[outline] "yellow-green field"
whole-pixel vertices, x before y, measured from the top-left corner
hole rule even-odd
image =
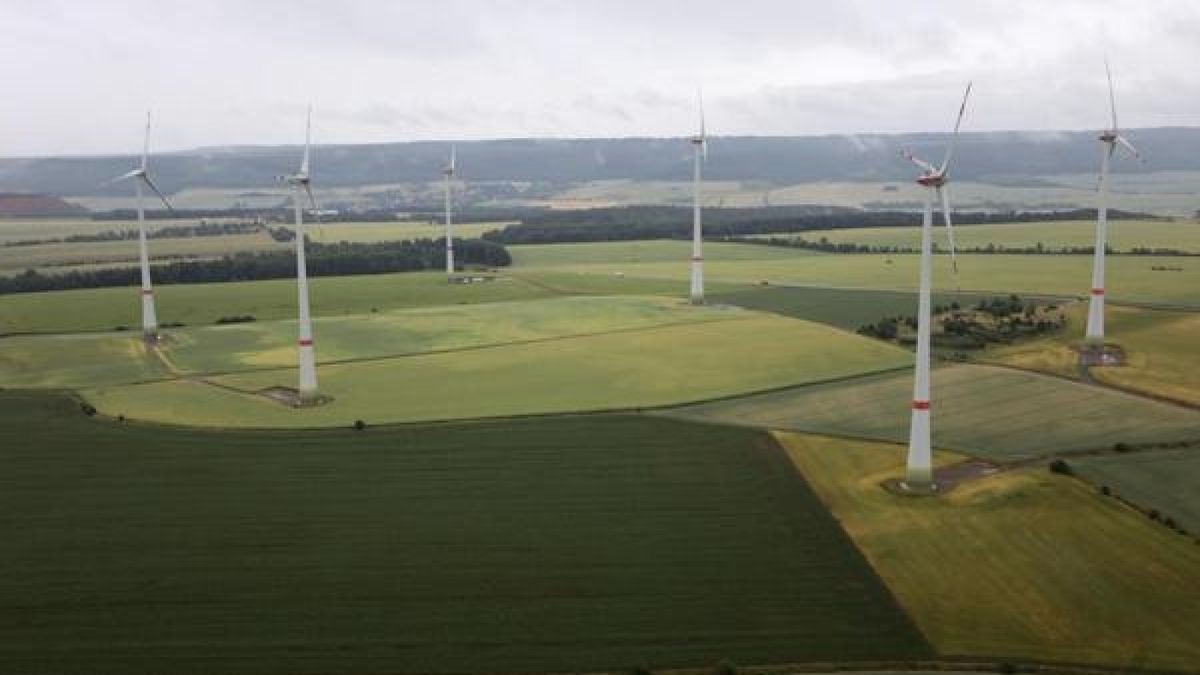
[[[1001,461],[1020,460],[1057,453],[1110,448],[1116,443],[1200,441],[1200,411],[1107,389],[1023,371],[975,365],[954,365],[934,369],[932,376],[933,443],[938,447],[970,452]],[[682,418],[893,441],[907,441],[909,431],[912,372],[897,372],[695,405],[670,412]]]
[[[1200,406],[1200,313],[1142,309],[1109,305],[1106,312],[1106,341],[1122,346],[1126,355],[1126,364],[1118,367],[1098,367],[1090,369],[1091,377],[1100,382]],[[982,359],[1074,377],[1079,376],[1078,353],[1071,348],[1081,343],[1086,321],[1087,305],[1080,303],[1067,309],[1067,328],[1052,336],[988,351],[981,355]]]
[[[1054,221],[976,225],[960,225],[955,228],[956,243],[960,248],[985,247],[990,244],[1011,248],[1033,247],[1040,243],[1048,250],[1095,246],[1095,221]],[[1191,220],[1173,222],[1137,220],[1114,220],[1109,223],[1108,244],[1113,250],[1123,252],[1139,247],[1153,249],[1167,249],[1200,253],[1200,223]],[[815,242],[823,238],[834,243],[852,243],[872,246],[917,248],[920,244],[920,227],[878,227],[868,228],[805,231],[787,235],[760,235],[764,238],[784,236],[796,237]],[[935,237],[941,246],[946,247],[945,234],[939,229]]]
[[[322,392],[334,400],[310,409],[291,409],[256,393],[273,386],[295,387],[296,371],[292,368],[211,377],[85,389],[83,395],[105,414],[177,424],[250,427],[299,427],[348,425],[358,418],[374,423],[467,418],[659,406],[902,367],[912,359],[907,351],[818,324],[741,310],[687,309],[718,320],[675,323],[600,334],[570,336],[533,343],[524,342],[445,352],[335,364],[318,368]]]
[[[675,240],[648,240],[644,241],[624,241],[569,244],[523,245],[509,247],[516,268],[545,267],[557,267],[565,265],[614,265],[618,264],[637,265],[641,263],[671,263],[687,273],[692,247],[691,241]],[[817,255],[805,250],[744,244],[708,242],[704,244],[705,261],[737,261],[790,260]],[[631,273],[640,267],[631,267]]]
[[[902,497],[881,489],[880,482],[903,474],[903,447],[782,433],[777,434],[795,463],[940,654],[1085,663],[1121,668],[1194,670],[1200,661],[1200,604],[1194,600],[1200,584],[1200,546],[1071,478],[1053,474],[1040,467],[1004,472],[963,484],[939,499]]]
[[[440,222],[335,222],[310,224],[308,228],[310,238],[316,242],[329,243],[344,241],[355,242],[375,242],[414,239],[438,239],[444,237],[444,225]],[[473,222],[453,225],[453,233],[456,238],[477,238],[483,233],[491,230],[500,229],[512,222]]]

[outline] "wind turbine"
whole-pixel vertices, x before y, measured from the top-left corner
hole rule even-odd
[[[1119,145],[1136,159],[1142,162],[1142,156],[1130,142],[1120,135],[1115,104],[1115,97],[1111,70],[1106,59],[1105,63],[1110,101],[1111,127],[1103,131],[1098,138],[1102,142],[1101,170],[1098,186],[1096,240],[1094,251],[1092,281],[1085,341],[1092,349],[1100,349],[1104,346],[1105,280],[1105,260],[1107,232],[1107,208],[1109,169],[1111,160]]]
[[[694,170],[693,175],[693,236],[691,261],[690,300],[693,305],[704,304],[703,263],[701,204],[702,165],[707,157],[707,141],[702,93],[698,91],[699,123],[699,133],[690,139],[693,149]]]
[[[448,278],[452,279],[455,272],[452,227],[452,182],[456,174],[456,157],[455,146],[451,145],[448,165],[443,169],[444,183],[445,218],[446,260],[446,273]]]
[[[922,173],[916,182],[925,188],[922,228],[917,346],[914,383],[905,487],[914,490],[934,490],[931,449],[930,396],[930,353],[933,215],[935,200],[941,203],[953,266],[957,277],[957,263],[948,193],[949,171],[955,145],[972,85],[968,83],[958,113],[953,132],[939,168],[907,152],[901,154],[921,169]]]
[[[142,312],[142,320],[143,336],[147,344],[156,344],[158,337],[158,329],[150,270],[145,217],[143,188],[147,187],[157,196],[168,210],[173,212],[171,205],[149,176],[148,153],[150,129],[150,113],[147,112],[143,151],[140,166],[108,182],[111,184],[135,178],[137,219],[138,225]]]
[[[298,353],[299,377],[298,395],[300,404],[310,404],[316,401],[318,395],[312,327],[311,323],[305,251],[305,237],[303,218],[303,204],[306,196],[314,212],[318,208],[311,189],[310,168],[311,105],[308,110],[304,151],[299,171],[283,178],[294,190],[293,201],[294,209],[299,320]]]

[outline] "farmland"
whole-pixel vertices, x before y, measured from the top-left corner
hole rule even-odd
[[[1067,661],[1128,668],[1193,669],[1200,660],[1200,604],[1193,601],[1200,578],[1200,546],[1071,478],[1055,475],[1040,467],[1004,472],[963,485],[939,499],[908,499],[877,488],[880,481],[903,473],[903,447],[785,433],[778,436],[804,475],[941,655],[989,654],[1000,657]]]
[[[1200,406],[1200,351],[1195,348],[1200,342],[1200,314],[1193,312],[1179,312],[1110,306],[1106,310],[1106,334],[1108,341],[1122,346],[1126,356],[1125,364],[1119,367],[1090,369],[1090,376],[1100,382]],[[1064,331],[1049,337],[990,351],[980,358],[1073,377],[1078,377],[1077,354],[1072,348],[1082,339],[1086,322],[1086,306],[1082,304],[1068,309],[1068,323]]]
[[[929,647],[769,436],[756,431],[716,428],[631,416],[602,416],[356,431],[219,433],[112,424],[83,417],[66,397],[30,393],[0,393],[0,454],[6,468],[0,479],[1,538],[0,570],[0,668],[7,672],[198,673],[556,672],[614,670],[641,663],[706,666],[724,658],[745,662],[896,659],[927,656]]]
[[[916,290],[919,256],[910,254],[797,255],[782,259],[764,253],[758,260],[706,260],[705,277],[717,282],[752,284],[767,281],[773,284],[892,290]],[[1086,294],[1090,285],[1091,257],[1080,255],[960,255],[958,285],[964,292],[1012,292],[1027,295],[1076,296]],[[1111,256],[1108,261],[1107,295],[1112,302],[1139,303],[1200,309],[1200,257],[1152,256]],[[623,274],[634,277],[686,280],[688,271],[684,263],[616,263],[579,264],[572,271],[602,275]],[[957,290],[948,254],[935,257],[934,287],[944,293]],[[522,268],[518,263],[513,273],[526,269],[565,271],[566,264]],[[605,244],[580,244],[586,257],[586,248]],[[1168,271],[1154,271],[1155,266]]]
[[[344,426],[359,418],[371,423],[468,418],[660,406],[903,367],[911,361],[907,351],[814,323],[738,310],[698,310],[719,315],[716,320],[699,320],[617,332],[566,336],[556,339],[334,364],[319,368],[322,390],[333,401],[313,409],[290,409],[257,394],[265,388],[296,385],[294,368],[239,373],[206,378],[207,385],[190,378],[152,383],[84,389],[84,396],[105,414],[169,423],[215,426],[279,427]]]
[[[961,249],[986,247],[990,245],[1007,248],[1032,248],[1040,243],[1047,250],[1094,247],[1096,221],[1060,221],[956,226],[955,231],[956,243]],[[1166,249],[1196,253],[1200,252],[1200,223],[1188,221],[1112,220],[1108,225],[1108,246],[1116,252],[1127,252],[1135,248]],[[919,248],[920,242],[920,227],[889,227],[834,230],[811,230],[792,235],[813,242],[825,239],[833,243],[847,243],[883,247]],[[945,248],[946,242],[943,232],[938,231],[936,240]]]
[[[933,444],[938,447],[969,452],[1004,462],[1060,453],[1109,448],[1116,442],[1200,441],[1200,412],[1101,388],[1030,373],[973,365],[953,365],[933,370]],[[912,372],[898,372],[696,405],[671,412],[681,418],[714,421],[894,441],[908,441]]]
[[[1200,452],[1193,448],[1083,457],[1071,460],[1071,466],[1077,473],[1095,484],[1108,486],[1119,495],[1144,508],[1158,510],[1164,518],[1169,517],[1177,521],[1180,526],[1192,531],[1200,531],[1200,493],[1195,489],[1200,480]]]

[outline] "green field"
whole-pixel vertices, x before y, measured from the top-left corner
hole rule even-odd
[[[97,264],[127,263],[131,266],[136,265],[139,257],[137,240],[60,243],[31,246],[0,247],[0,274],[15,274],[31,268],[39,268],[49,273],[59,273],[57,266],[79,266]],[[292,244],[274,241],[267,233],[257,233],[215,236],[149,239],[148,246],[151,257],[156,260],[187,258],[212,258],[242,251],[291,251]]]
[[[1021,371],[970,365],[953,365],[933,370],[933,443],[938,447],[963,451],[1004,462],[1065,452],[1110,448],[1117,442],[1137,443],[1200,440],[1200,412],[1115,391]],[[912,386],[912,372],[898,372],[685,407],[669,413],[680,418],[759,426],[900,442],[908,440]]]
[[[208,385],[194,379],[85,389],[84,396],[106,414],[178,424],[247,427],[301,427],[350,425],[356,418],[375,423],[520,415],[554,412],[621,409],[674,404],[901,367],[912,361],[907,351],[818,324],[735,309],[688,308],[706,318],[715,313],[729,318],[652,326],[637,330],[564,337],[552,340],[328,365],[318,369],[322,392],[334,400],[316,408],[292,409],[256,394],[275,386],[295,387],[296,371],[292,368],[211,377]]]
[[[1200,482],[1200,449],[1182,449],[1082,457],[1071,460],[1070,465],[1080,475],[1098,485],[1107,485],[1119,495],[1144,508],[1158,510],[1165,517],[1172,517],[1181,527],[1200,533],[1200,491],[1196,490]]]
[[[509,247],[515,267],[551,267],[564,265],[674,263],[686,274],[690,268],[691,242],[682,240],[646,240],[632,241],[599,242],[582,244],[554,244],[522,245]],[[704,247],[705,261],[734,261],[789,260],[819,255],[806,250],[733,243],[705,242]]]
[[[355,242],[376,242],[415,239],[439,239],[444,237],[444,224],[439,222],[335,222],[333,223],[315,223],[308,226],[310,238],[315,241],[325,243],[332,243],[344,241]],[[485,232],[502,228],[512,222],[474,222],[453,225],[454,238],[476,238]]]
[[[123,425],[85,418],[65,396],[0,393],[0,540],[0,671],[11,673],[450,673],[614,671],[638,664],[707,666],[725,658],[741,663],[910,659],[928,655],[930,649],[777,445],[764,433],[629,416],[604,416],[314,433],[222,433]]]
[[[753,284],[765,281],[776,284],[907,291],[917,289],[919,256],[908,254],[840,254],[836,255],[795,255],[791,257],[748,260],[705,260],[706,281]],[[1092,258],[1085,255],[959,255],[959,286],[963,291],[1017,293],[1025,295],[1082,296],[1089,291]],[[1115,302],[1157,304],[1200,309],[1200,257],[1148,256],[1113,256],[1108,259],[1108,298]],[[581,263],[572,265],[547,263],[534,269],[611,275],[621,273],[633,277],[675,279],[683,283],[689,275],[685,260],[678,263]],[[935,257],[934,288],[950,292],[957,290],[948,254]],[[1179,268],[1179,271],[1153,271],[1153,267]],[[583,248],[610,245],[606,243],[577,245]],[[586,250],[579,252],[584,260],[592,258]],[[518,266],[514,271],[531,268]]]
[[[1036,222],[955,226],[955,242],[960,248],[985,247],[992,243],[998,247],[1017,248],[1033,247],[1040,243],[1048,250],[1095,246],[1095,221],[1054,221],[1050,222]],[[1200,251],[1200,223],[1189,221],[1168,222],[1162,221],[1114,220],[1109,223],[1107,243],[1115,251],[1126,252],[1136,247],[1170,249],[1195,253]],[[877,227],[833,230],[812,230],[786,235],[816,242],[823,238],[834,243],[852,243],[869,246],[918,248],[920,244],[920,227]],[[944,231],[939,227],[934,239],[943,247],[947,247]],[[782,235],[760,235],[766,237]]]
[[[314,317],[369,313],[373,308],[378,310],[541,298],[555,294],[523,280],[504,277],[489,283],[458,285],[447,284],[444,273],[429,272],[315,278],[310,280]],[[117,326],[140,326],[140,304],[135,287],[18,294],[0,296],[0,333],[111,330]],[[155,291],[160,322],[181,322],[191,325],[208,325],[223,316],[252,315],[261,320],[288,319],[296,317],[296,283],[291,278],[265,281],[201,284],[159,285]]]
[[[989,655],[996,658],[1062,661],[1126,668],[1196,670],[1200,661],[1200,603],[1194,602],[1200,582],[1200,547],[1075,479],[1050,473],[1043,466],[1005,472],[963,484],[938,499],[903,498],[879,488],[881,481],[903,474],[903,447],[789,434],[778,435],[800,469],[941,656]]]
[[[912,292],[885,291],[808,287],[746,287],[736,291],[709,295],[713,302],[726,303],[750,309],[772,312],[803,319],[822,322],[853,331],[866,324],[874,323],[887,316],[912,316],[917,312],[918,295]],[[933,303],[949,305],[955,301],[965,306],[993,296],[962,293],[935,293]]]
[[[1200,317],[1200,313],[1142,309],[1109,305],[1106,312],[1106,340],[1120,345],[1126,353],[1126,362],[1122,367],[1090,368],[1091,377],[1100,382],[1200,406]],[[1078,354],[1071,348],[1081,343],[1086,325],[1086,305],[1079,303],[1067,311],[1068,324],[1064,330],[1049,337],[985,352],[982,359],[1074,377],[1078,376]]]

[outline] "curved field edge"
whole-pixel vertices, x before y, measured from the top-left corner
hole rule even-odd
[[[1102,497],[1086,483],[1036,467],[1012,470],[973,480],[938,498],[901,497],[880,488],[881,481],[903,475],[904,450],[902,446],[779,432],[774,435],[942,657],[976,655],[1150,669],[1195,670],[1200,662],[1200,605],[1192,601],[1200,578],[1200,547],[1115,500]]]
[[[369,424],[512,416],[665,406],[897,368],[912,361],[907,351],[819,324],[776,316],[751,314],[745,318],[687,326],[667,326],[626,333],[578,337],[457,352],[322,366],[317,369],[323,393],[332,397],[330,404],[296,410],[257,394],[268,387],[294,386],[295,370],[289,369],[220,376],[203,381],[190,379],[82,390],[82,395],[105,415],[171,424],[226,427],[292,427],[348,426],[360,418]]]
[[[619,415],[354,430],[217,432],[125,425],[84,417],[69,397],[37,392],[0,392],[0,454],[7,470],[0,476],[0,535],[6,543],[0,566],[0,664],[5,672],[174,673],[240,672],[250,675],[303,672],[609,672],[640,664],[705,667],[725,658],[744,663],[923,661],[932,657],[928,645],[773,439],[763,432]]]

